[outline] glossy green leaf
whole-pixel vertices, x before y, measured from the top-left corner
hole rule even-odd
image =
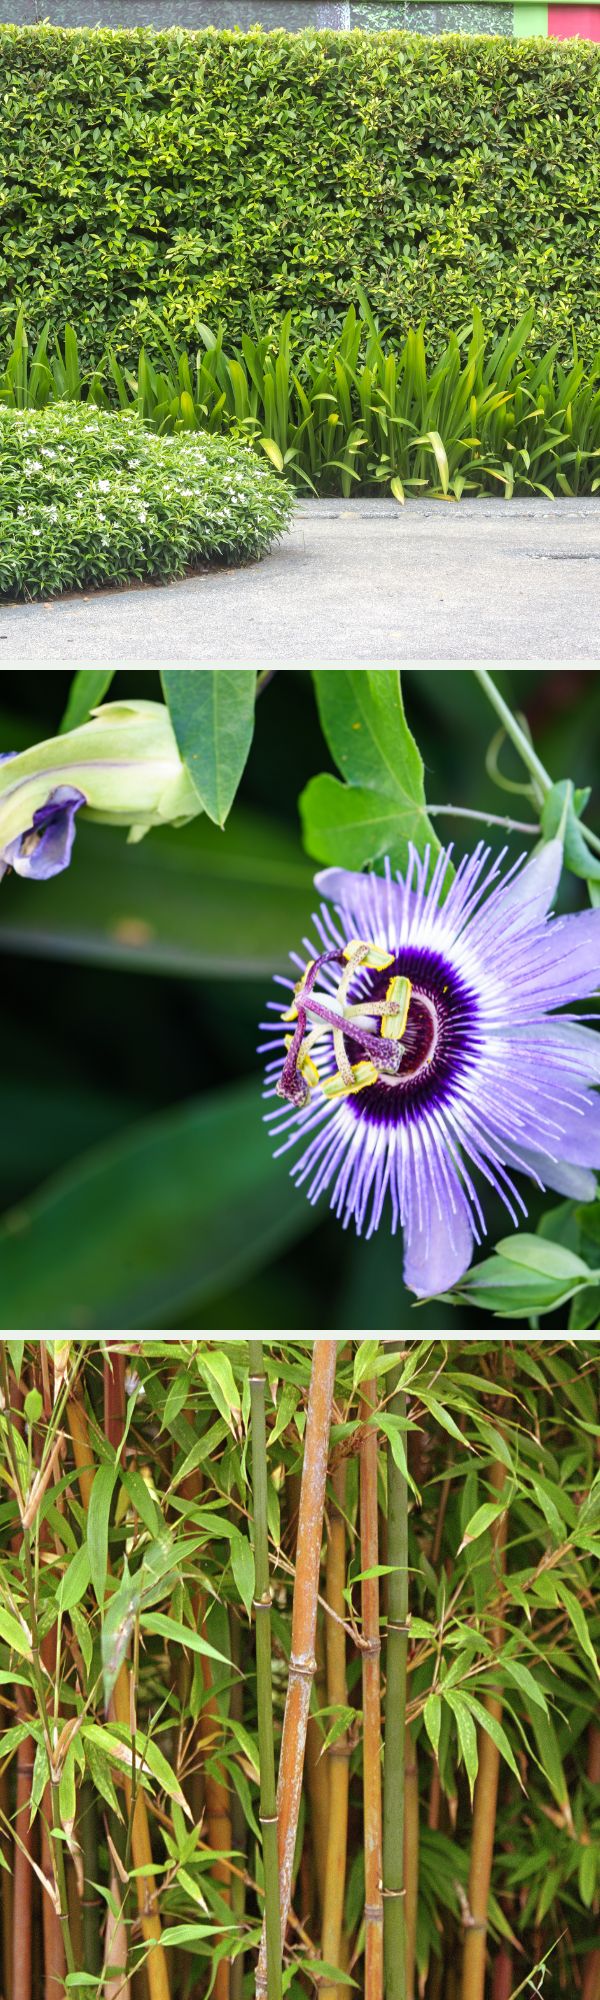
[[[186,669],[163,671],[161,678],[179,749],[201,805],[213,822],[223,828],[231,807],[249,754],[254,728],[256,677],[253,669],[232,670]]]
[[[293,1185],[283,1162],[274,1160],[264,1125],[260,1079],[251,1082],[184,1105],[156,1119],[135,1126],[111,1145],[92,1151],[22,1204],[0,1229],[0,1293],[6,1326],[44,1329],[133,1327],[173,1324],[173,1316],[193,1304],[199,1311],[221,1288],[257,1271],[288,1242],[315,1228],[315,1212]]]
[[[312,779],[300,799],[304,836],[308,851],[319,860],[357,868],[388,853],[396,866],[406,864],[408,840],[413,842],[421,853],[429,842],[433,855],[439,851],[439,841],[426,816],[422,758],[406,721],[398,669],[374,670],[317,670],[314,675],[319,713],[326,741],[346,783],[342,786],[328,774]]]
[[[103,964],[130,970],[182,976],[262,977],[288,968],[288,952],[307,929],[316,902],[310,868],[298,855],[297,842],[277,821],[236,810],[224,835],[204,817],[183,829],[156,829],[139,845],[127,845],[124,831],[86,825],[79,828],[71,868],[44,884],[43,896],[30,883],[13,877],[3,891],[0,951]]]
[[[92,710],[101,703],[111,684],[114,677],[114,670],[80,670],[73,677],[66,708],[60,727],[61,733],[77,728],[88,720]]]

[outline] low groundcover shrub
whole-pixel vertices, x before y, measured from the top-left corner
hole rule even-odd
[[[198,321],[223,321],[229,338],[239,342],[253,297],[258,325],[267,331],[289,308],[304,337],[339,326],[359,282],[395,334],[426,317],[433,354],[478,301],[491,332],[512,324],[532,302],[540,346],[557,339],[567,359],[575,326],[582,356],[588,363],[598,343],[599,242],[596,218],[600,48],[578,41],[383,34],[72,30],[0,27],[2,202],[0,257],[0,334],[14,327],[15,301],[25,299],[37,335],[47,317],[58,330],[70,318],[93,357],[113,338],[122,354],[149,334],[149,307],[163,315],[179,341],[196,341]]]
[[[146,430],[137,417],[99,411],[90,405],[56,404],[41,412],[0,409],[0,596],[29,597],[96,584],[181,576],[190,566],[209,561],[234,562],[261,556],[288,521],[292,500],[286,487],[242,445],[207,436],[158,437]]]

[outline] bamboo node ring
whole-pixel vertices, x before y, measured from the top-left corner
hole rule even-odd
[[[381,1882],[379,1886],[382,1897],[386,1899],[397,1900],[405,1898],[407,1893],[406,1888],[396,1889],[386,1888]]]
[[[374,1906],[365,1904],[363,1913],[365,1920],[383,1922],[383,1910],[381,1905]]]
[[[294,1658],[290,1662],[290,1677],[295,1676],[311,1680],[314,1678],[317,1670],[317,1663],[314,1657],[304,1662],[297,1662]]]

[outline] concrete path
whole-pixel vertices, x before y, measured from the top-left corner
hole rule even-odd
[[[302,500],[291,531],[267,559],[244,569],[210,571],[175,584],[72,596],[40,604],[0,606],[0,666],[36,663],[107,664],[326,665],[468,660],[573,662],[600,659],[600,496],[592,500],[409,502],[403,509],[391,500]]]

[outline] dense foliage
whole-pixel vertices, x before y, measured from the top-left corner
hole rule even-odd
[[[365,1990],[371,2000],[422,2000],[596,1999],[599,1978],[598,1907],[600,1868],[598,1685],[599,1353],[597,1342],[480,1342],[474,1346],[283,1340],[255,1343],[67,1340],[6,1342],[0,1348],[0,1802],[2,1967],[6,2000],[39,2000],[51,1981],[72,2000],[120,1994],[122,2000],[248,2000],[256,1993],[280,1994],[278,1952],[257,1972],[263,1910],[279,1912],[271,1789],[278,1764],[277,1820],[290,1831],[291,1919],[284,1923],[283,1988],[291,2000]],[[282,1909],[288,1905],[280,1850]]]
[[[263,554],[290,517],[287,490],[241,445],[208,436],[160,438],[149,433],[133,414],[124,417],[77,404],[54,404],[43,410],[0,409],[0,595],[30,598],[93,584],[120,584],[130,580],[179,576],[195,563],[240,561]]]
[[[237,435],[252,443],[292,485],[318,493],[391,490],[400,502],[408,495],[519,494],[533,492],[573,494],[595,493],[600,486],[600,357],[588,373],[574,348],[571,367],[557,365],[555,348],[538,358],[531,353],[532,312],[491,346],[477,311],[459,343],[453,334],[435,366],[428,364],[423,329],[411,329],[400,352],[388,347],[363,296],[360,317],[351,306],[338,339],[305,349],[293,332],[289,313],[273,336],[254,339],[245,331],[239,351],[230,352],[221,325],[214,334],[204,326],[195,358],[179,350],[164,326],[157,325],[152,355],[141,349],[135,372],[121,366],[111,351],[105,364],[86,374],[80,363],[79,344],[71,326],[51,343],[48,323],[31,354],[22,311],[0,385],[0,405],[10,408],[42,408],[60,399],[132,410],[161,435],[197,430]]]
[[[596,47],[575,40],[515,42],[501,37],[377,35],[73,31],[4,27],[0,30],[2,198],[1,331],[11,331],[18,302],[25,301],[37,334],[48,316],[58,330],[71,318],[91,358],[99,357],[110,334],[129,358],[160,312],[180,341],[196,340],[199,321],[224,322],[229,337],[240,338],[251,297],[260,327],[268,329],[290,308],[304,337],[339,324],[360,282],[397,339],[424,316],[434,350],[468,317],[475,299],[492,331],[512,324],[531,301],[542,348],[556,337],[568,361],[573,327],[588,365],[597,347],[598,248],[595,234],[600,56]]]

